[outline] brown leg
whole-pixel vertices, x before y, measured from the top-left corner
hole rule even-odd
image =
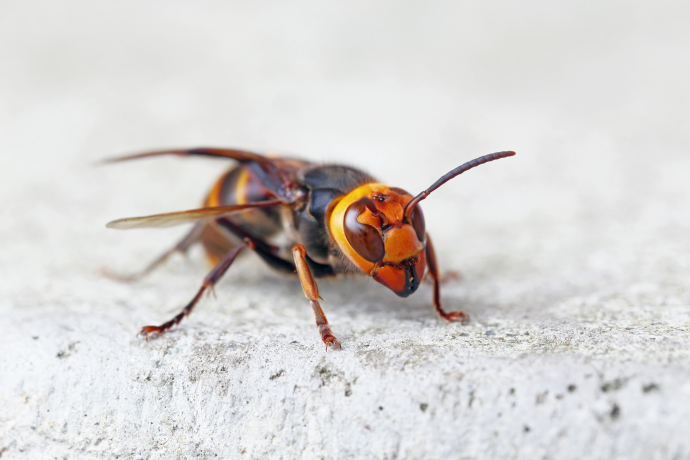
[[[219,264],[214,267],[204,279],[202,286],[192,300],[185,306],[181,312],[169,321],[158,326],[146,326],[136,335],[143,334],[148,341],[148,335],[154,333],[161,334],[181,322],[184,317],[189,315],[200,299],[203,293],[208,289],[213,290],[215,284],[223,275],[228,269],[242,249],[249,247],[253,249],[255,246],[253,242],[247,240],[235,247],[221,260]]]
[[[433,302],[436,313],[443,319],[447,321],[457,321],[465,323],[469,321],[469,315],[461,311],[446,313],[441,306],[440,291],[440,286],[441,282],[439,278],[438,267],[434,250],[431,240],[427,234],[427,242],[426,251],[427,265],[429,269],[429,273],[434,283],[433,290]]]
[[[228,232],[221,229],[217,222],[211,222],[206,225],[200,237],[199,241],[205,251],[209,267],[214,267],[231,251],[242,238],[236,238],[228,234]]]
[[[318,301],[320,297],[316,283],[307,264],[306,257],[306,250],[303,245],[293,245],[292,249],[297,271],[306,297],[310,302],[314,312],[317,326],[322,340],[328,349],[329,346],[340,350],[341,346],[329,327],[327,319]]]
[[[116,274],[107,269],[101,269],[100,273],[104,276],[111,279],[122,282],[130,282],[137,281],[150,273],[156,268],[162,264],[172,255],[177,252],[187,255],[186,254],[189,248],[198,241],[203,231],[206,224],[197,223],[175,246],[164,253],[156,259],[145,268],[139,272],[128,275],[122,275]]]

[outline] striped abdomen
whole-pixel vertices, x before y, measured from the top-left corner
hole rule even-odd
[[[217,220],[217,225],[208,225],[202,235],[201,241],[212,264],[216,264],[242,239],[223,228],[223,221],[227,220],[247,231],[251,236],[261,239],[269,238],[283,229],[280,220],[280,212],[278,208],[260,208],[241,212]],[[240,165],[230,170],[217,181],[209,193],[204,203],[205,207],[223,206],[264,201],[275,198],[261,183],[250,170]]]

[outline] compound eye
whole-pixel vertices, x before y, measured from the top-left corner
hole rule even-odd
[[[368,261],[372,262],[376,262],[383,258],[385,254],[385,249],[383,241],[380,234],[374,227],[357,221],[358,216],[364,212],[366,208],[365,204],[360,200],[350,205],[345,213],[344,226],[344,232],[348,242],[358,254]]]
[[[410,216],[410,220],[420,242],[424,243],[425,239],[425,222],[423,214],[419,205],[415,205]]]

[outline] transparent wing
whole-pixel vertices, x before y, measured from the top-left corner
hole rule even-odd
[[[109,222],[106,226],[107,228],[122,229],[164,227],[168,227],[197,221],[201,219],[212,218],[216,218],[250,209],[269,207],[285,204],[283,201],[275,199],[261,202],[239,205],[195,209],[191,210],[137,217],[119,219]]]

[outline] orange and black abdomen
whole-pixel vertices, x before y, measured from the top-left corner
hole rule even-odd
[[[215,224],[206,225],[202,233],[200,241],[205,250],[211,266],[215,266],[241,241],[244,236],[249,236],[262,240],[274,235],[282,229],[278,208],[261,208],[248,210],[240,213],[217,219]],[[209,193],[204,203],[204,207],[210,207],[249,203],[263,201],[275,198],[257,179],[253,173],[243,166],[237,166],[229,171],[218,180]],[[284,264],[279,260],[273,261],[271,256],[265,254],[270,259],[268,262],[271,266]],[[239,234],[230,226],[244,230],[243,234]],[[285,266],[283,271],[291,270],[290,266]]]
[[[255,176],[253,172],[244,166],[239,166],[232,169],[218,180],[204,202],[206,207],[222,206],[253,203],[276,198]],[[261,208],[244,211],[224,218],[240,227],[249,231],[252,236],[263,239],[271,237],[282,229],[279,208]]]

